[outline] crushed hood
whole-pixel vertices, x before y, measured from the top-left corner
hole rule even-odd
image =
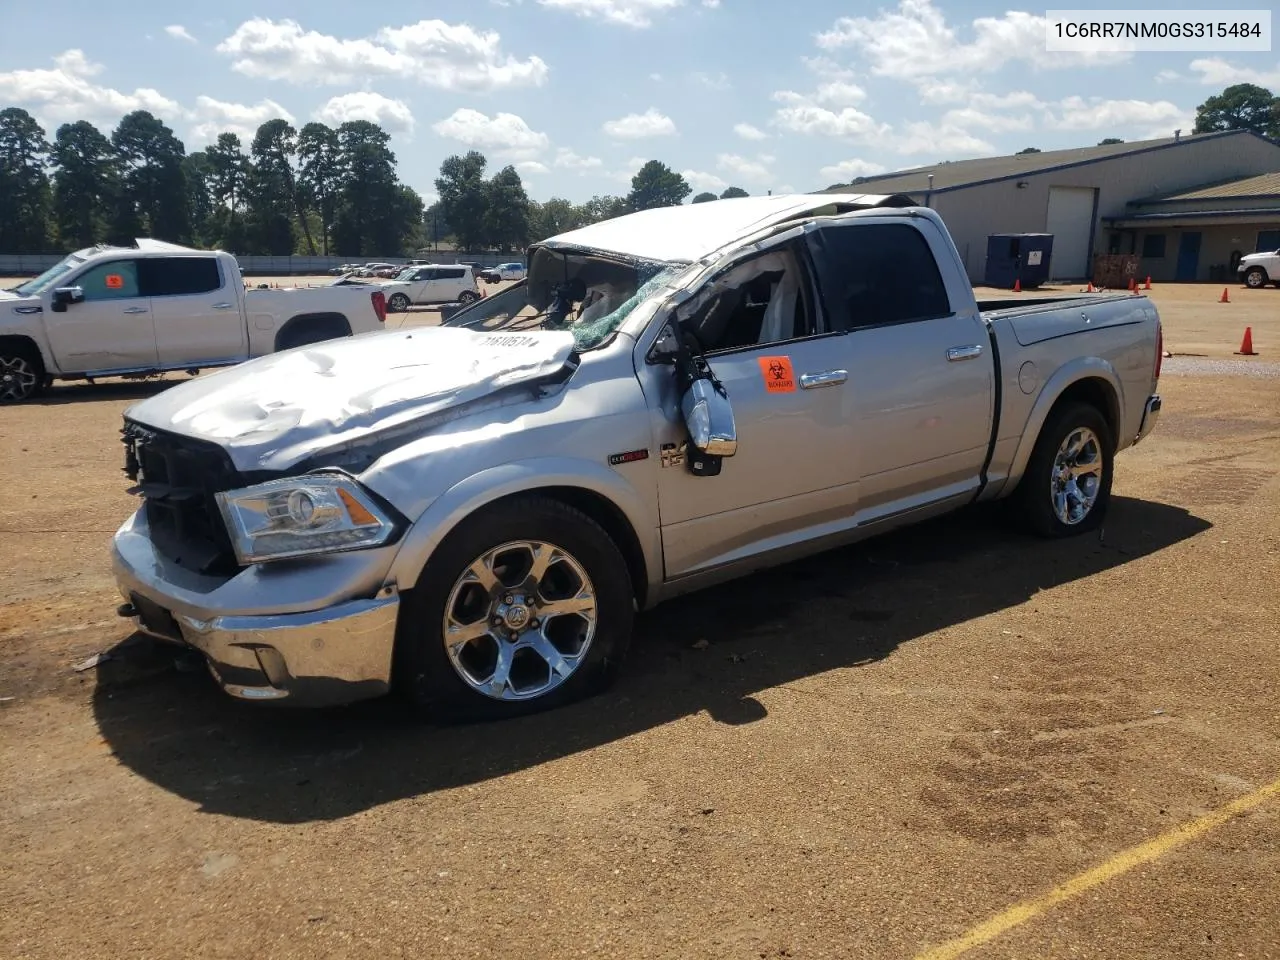
[[[226,449],[239,470],[281,470],[320,450],[485,397],[510,386],[554,374],[566,366],[574,352],[574,337],[566,332],[487,333],[455,328],[430,327],[345,338],[277,353],[183,383],[130,407],[126,416],[146,426],[214,442]]]

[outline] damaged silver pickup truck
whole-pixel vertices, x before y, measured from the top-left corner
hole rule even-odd
[[[503,716],[563,703],[603,688],[623,663],[635,614],[671,596],[981,501],[1010,497],[1032,531],[1054,538],[1093,530],[1108,509],[1114,456],[1152,431],[1160,411],[1161,330],[1155,307],[1145,296],[1071,297],[1031,302],[978,303],[942,220],[903,196],[803,195],[736,199],[639,212],[563,234],[534,245],[526,280],[455,315],[444,326],[407,328],[296,348],[177,385],[125,411],[126,469],[143,504],[114,536],[113,561],[127,616],[143,631],[202,651],[221,686],[234,697],[311,704],[346,702],[399,690],[438,718]]]

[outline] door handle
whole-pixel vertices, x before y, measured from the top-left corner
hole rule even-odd
[[[144,314],[149,312],[149,308],[139,307],[131,307],[124,309],[123,314]]]
[[[848,372],[844,370],[832,370],[814,374],[802,374],[799,379],[799,383],[802,389],[815,389],[842,384],[848,380]]]
[[[982,354],[982,345],[969,345],[967,346],[953,347],[948,349],[947,354],[948,361],[954,362],[976,358]]]
[[[234,304],[227,302],[220,302],[212,305],[214,309],[218,309],[220,310],[233,308]]]

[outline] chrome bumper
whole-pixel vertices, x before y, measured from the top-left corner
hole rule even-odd
[[[264,585],[256,580],[244,585],[196,576],[157,557],[147,537],[145,520],[138,514],[124,524],[112,543],[113,569],[124,603],[119,615],[131,618],[140,632],[195,649],[205,656],[209,669],[224,691],[235,697],[261,701],[285,700],[301,706],[333,705],[376,697],[388,692],[399,599],[394,584],[375,588],[373,597],[332,602],[333,592],[344,583],[360,584],[349,569],[362,559],[377,566],[381,558],[347,558],[328,567],[298,564],[274,572],[270,591],[263,596]],[[291,605],[305,604],[308,592],[316,597],[316,609],[277,613],[225,609],[245,593],[270,601],[287,595]]]
[[[1146,403],[1142,420],[1137,434],[1134,440],[1135,444],[1144,439],[1157,425],[1160,415],[1162,404],[1159,394],[1150,396]]]

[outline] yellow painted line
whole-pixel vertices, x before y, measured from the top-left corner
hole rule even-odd
[[[1006,932],[1035,918],[1052,908],[1137,867],[1150,862],[1226,823],[1237,815],[1247,812],[1280,795],[1280,779],[1224,806],[1183,824],[1149,841],[1122,851],[1103,863],[1071,879],[1040,896],[1023,901],[980,924],[959,937],[918,955],[916,960],[952,960],[973,949],[989,943]]]

